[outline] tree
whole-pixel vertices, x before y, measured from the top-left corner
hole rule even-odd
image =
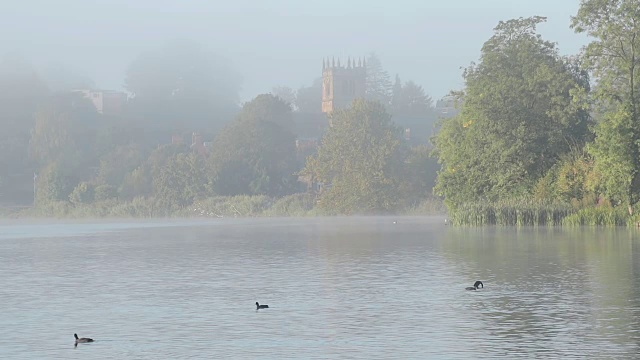
[[[516,19],[498,23],[494,35],[483,45],[480,63],[471,65],[464,73],[466,88],[463,95],[464,101],[461,114],[453,118],[445,120],[435,140],[436,152],[442,165],[436,188],[437,193],[446,197],[447,204],[454,207],[464,202],[485,200],[492,201],[519,196],[528,196],[536,182],[557,162],[561,155],[573,148],[581,148],[590,136],[588,128],[590,118],[582,103],[577,100],[581,94],[588,92],[589,88],[585,72],[566,59],[559,56],[554,44],[544,40],[535,31],[538,24],[546,20],[542,17]]]
[[[403,85],[399,77],[400,76],[396,76],[396,83],[394,86],[393,95],[390,110],[396,123],[406,128],[411,129],[412,138],[416,138],[420,143],[425,143],[432,134],[436,119],[436,114],[432,98],[425,94],[424,89],[412,81],[408,81]]]
[[[402,82],[399,75],[397,73],[396,75],[392,92],[391,104],[394,111],[398,104],[401,100],[402,96]]]
[[[296,95],[296,108],[298,112],[305,113],[321,113],[322,101],[322,78],[316,78],[310,87],[303,87],[297,90]]]
[[[29,142],[29,150],[32,158],[41,166],[63,158],[68,165],[77,166],[91,159],[94,151],[93,146],[96,136],[98,124],[98,116],[92,104],[81,95],[72,93],[66,93],[53,96],[35,113],[35,125],[31,133],[31,138]]]
[[[399,93],[394,92],[394,100],[391,108],[395,116],[414,118],[431,118],[433,121],[434,113],[433,100],[427,95],[425,93],[423,88],[412,81],[409,81],[399,88]]]
[[[589,148],[595,158],[597,170],[601,173],[604,190],[608,196],[627,205],[630,214],[634,213],[633,208],[640,198],[640,4],[637,0],[583,0],[576,16],[572,18],[572,28],[578,33],[585,33],[595,38],[585,49],[583,56],[584,63],[593,72],[597,85],[594,92],[594,97],[597,109],[603,118],[596,128],[596,141]]]
[[[38,106],[48,95],[47,87],[30,64],[22,58],[15,56],[3,56],[0,60],[0,172],[3,179],[0,189],[4,199],[19,202],[31,201],[32,193],[31,186],[22,186],[31,177],[33,166],[29,158],[29,145],[30,131],[34,125],[34,114]]]
[[[183,153],[171,158],[161,170],[157,177],[153,179],[154,194],[157,199],[171,205],[183,206],[192,204],[198,198],[206,194],[206,184],[205,165],[201,157],[193,153]]]
[[[137,197],[150,195],[152,192],[152,181],[148,170],[146,166],[140,166],[126,175],[119,190],[119,196],[122,198],[131,200]]]
[[[291,106],[293,110],[297,110],[296,101],[296,92],[292,88],[284,86],[273,87],[271,94],[278,97],[287,103]]]
[[[55,161],[48,164],[39,174],[37,180],[37,187],[36,196],[38,205],[43,205],[55,201],[67,201],[77,182],[77,179],[70,174],[69,169],[62,161]]]
[[[401,148],[401,130],[393,124],[383,105],[378,102],[359,99],[354,101],[351,108],[336,111],[332,118],[332,125],[326,133],[316,156],[309,159],[302,173],[310,177],[313,181],[322,183],[327,187],[320,193],[320,206],[329,211],[343,214],[384,212],[396,209],[400,203],[400,187],[402,175],[403,160]]]
[[[387,107],[390,103],[392,95],[392,85],[389,74],[382,66],[380,59],[375,53],[371,53],[367,59],[366,68],[366,98],[369,100],[378,101]]]
[[[238,93],[240,89],[240,77],[231,67],[229,63],[222,57],[193,42],[187,41],[176,41],[167,43],[162,47],[142,54],[130,65],[126,73],[125,86],[127,90],[133,93],[136,98],[144,98],[162,100],[169,100],[175,98],[183,98],[205,100],[216,102],[236,103],[238,99]]]
[[[125,86],[134,96],[130,106],[130,116],[134,117],[150,130],[154,128],[156,138],[164,136],[168,137],[171,133],[179,130],[192,131],[218,130],[236,112],[241,81],[239,76],[232,68],[227,60],[197,44],[186,41],[173,41],[162,47],[142,54],[132,62],[126,73]]]
[[[86,182],[82,182],[77,185],[69,196],[69,200],[73,205],[85,204],[90,203],[94,201],[94,189],[92,185]]]
[[[214,139],[209,164],[214,190],[219,195],[259,194],[280,196],[292,193],[296,187],[296,181],[294,174],[296,170],[295,139],[292,132],[293,126],[292,114],[289,105],[279,98],[269,94],[263,94],[246,104],[234,122],[230,124]]]
[[[111,152],[103,156],[100,160],[100,165],[97,176],[97,182],[100,184],[108,184],[117,187],[121,186],[126,176],[132,171],[141,165],[145,159],[145,155],[137,144],[129,144],[131,145],[118,146]]]
[[[408,153],[404,162],[404,166],[402,186],[402,198],[408,199],[406,206],[415,206],[425,199],[433,195],[433,189],[435,185],[439,167],[437,158],[431,155],[431,148],[424,144],[410,148]]]

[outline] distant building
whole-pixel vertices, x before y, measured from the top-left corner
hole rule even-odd
[[[335,59],[323,61],[323,82],[322,105],[322,112],[329,114],[338,109],[348,107],[354,99],[365,97],[366,81],[366,60],[358,59],[357,64],[355,58],[353,61],[349,58],[345,66],[341,66],[339,58],[336,64]]]
[[[204,142],[203,137],[200,133],[194,132],[192,134],[192,142],[189,148],[195,153],[202,156],[206,156],[210,153],[212,142]]]
[[[128,97],[126,93],[118,91],[106,90],[91,90],[86,89],[82,90],[75,90],[74,92],[83,94],[84,97],[92,102],[97,112],[104,115],[117,115],[121,114],[128,99]]]
[[[173,134],[171,138],[171,145],[179,147],[184,147],[185,151],[187,149],[195,154],[206,157],[210,154],[213,142],[209,141],[204,141],[203,136],[197,132],[193,132],[191,135],[191,143],[186,143],[184,134]]]

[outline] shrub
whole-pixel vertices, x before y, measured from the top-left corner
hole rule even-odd
[[[72,192],[69,196],[69,201],[75,205],[90,203],[94,201],[94,189],[92,185],[86,182],[82,182],[76,186]]]

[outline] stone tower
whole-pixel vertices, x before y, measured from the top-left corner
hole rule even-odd
[[[355,58],[353,61],[349,58],[346,65],[341,66],[339,58],[336,64],[335,59],[328,60],[323,60],[323,82],[322,111],[325,113],[331,113],[335,110],[347,107],[351,104],[354,99],[365,97],[366,75],[366,59],[358,59],[357,64]]]

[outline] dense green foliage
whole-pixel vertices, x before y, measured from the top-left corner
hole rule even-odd
[[[572,27],[579,33],[586,33],[595,39],[585,48],[584,63],[593,73],[597,82],[594,94],[594,111],[601,115],[601,120],[596,129],[596,141],[588,148],[595,158],[595,167],[600,172],[604,194],[615,202],[621,202],[627,206],[630,215],[634,206],[640,199],[640,3],[636,0],[583,0],[579,12],[573,19]]]
[[[385,213],[394,211],[407,205],[412,197],[423,199],[427,197],[429,178],[427,172],[429,158],[425,150],[418,148],[408,152],[402,136],[402,131],[391,121],[391,117],[379,101],[355,100],[351,108],[337,111],[332,115],[330,128],[324,137],[317,156],[310,158],[303,173],[324,186],[320,194],[319,205],[322,210],[339,214],[370,213]]]
[[[274,95],[260,95],[252,101],[246,104],[236,120],[223,129],[214,142],[209,162],[214,192],[221,195],[245,195],[269,194],[277,196],[287,195],[298,189],[294,175],[296,171],[295,137],[292,131],[293,126],[290,105]]]
[[[447,205],[454,208],[468,202],[486,201],[492,202],[529,195],[537,182],[573,147],[582,147],[589,138],[588,123],[588,113],[574,97],[588,91],[588,83],[583,72],[558,55],[554,44],[543,40],[535,31],[536,27],[545,18],[536,17],[502,22],[496,27],[494,36],[484,44],[480,63],[467,68],[464,75],[467,85],[463,94],[464,104],[460,115],[444,122],[435,142],[439,158],[443,166],[438,178],[437,192],[446,198]]]
[[[637,221],[634,210],[640,198],[640,4],[637,0],[583,0],[571,26],[576,32],[585,33],[593,38],[577,61],[559,57],[553,44],[545,41],[535,32],[535,26],[545,19],[538,17],[501,22],[496,29],[495,35],[484,44],[480,63],[465,70],[466,89],[458,95],[464,100],[461,114],[455,118],[444,121],[435,141],[442,169],[438,177],[436,191],[444,196],[455,223],[477,224],[504,223],[497,214],[508,208],[505,203],[521,204],[513,208],[512,214],[532,212],[539,214],[544,207],[567,208],[561,217],[564,225],[635,225]],[[512,217],[506,224],[521,224],[520,216]]]

